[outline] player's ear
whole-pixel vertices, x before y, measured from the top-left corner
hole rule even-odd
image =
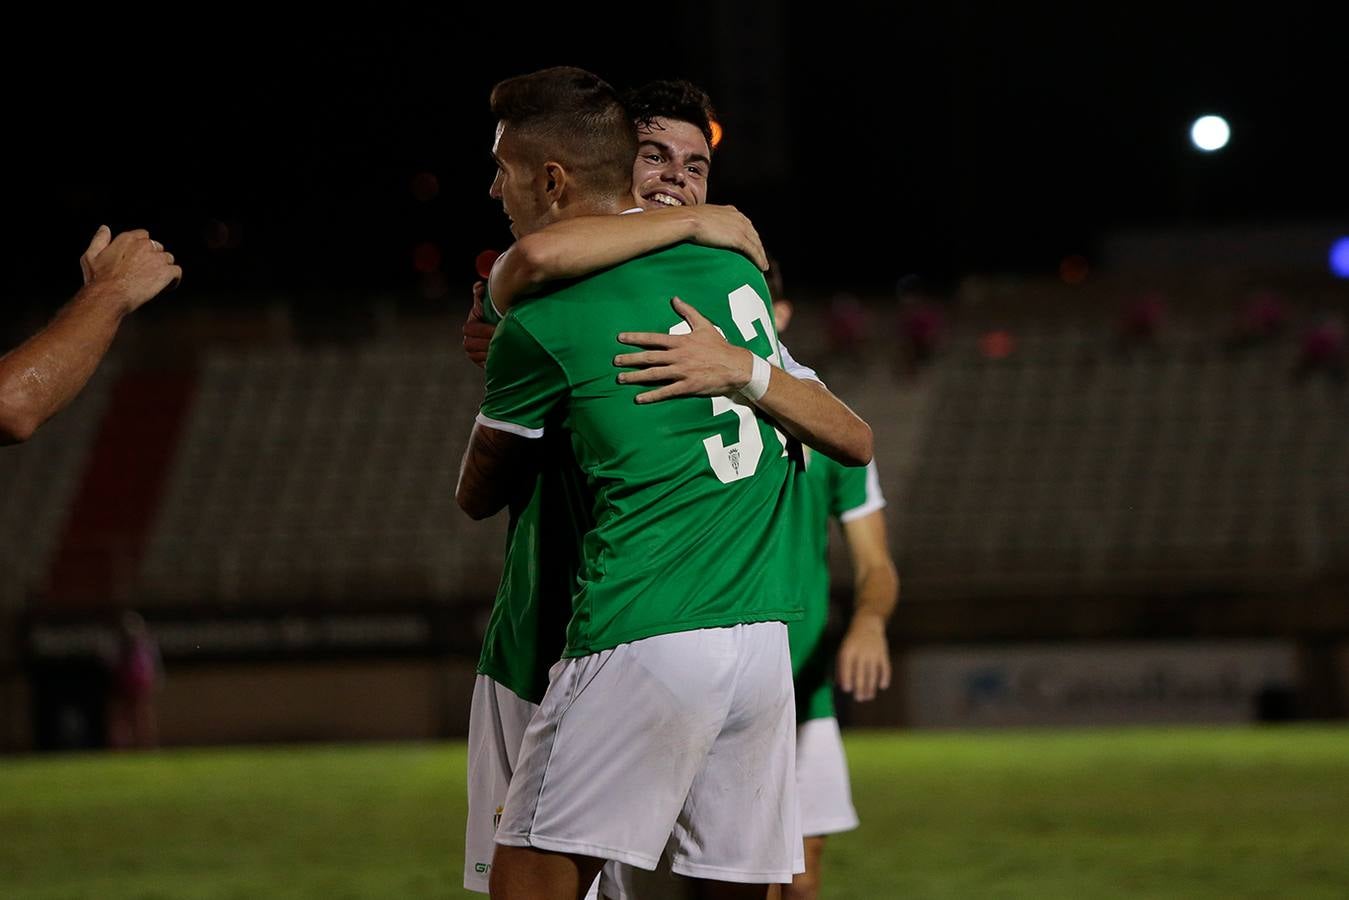
[[[773,304],[773,312],[776,331],[780,334],[786,330],[794,312],[793,304],[788,300],[784,299],[774,299]]]
[[[545,181],[545,190],[551,203],[558,203],[564,194],[568,179],[568,173],[563,165],[554,161],[544,163]]]

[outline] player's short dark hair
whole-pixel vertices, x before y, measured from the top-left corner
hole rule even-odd
[[[563,165],[584,190],[624,195],[630,193],[633,161],[637,145],[635,128],[615,89],[596,75],[580,68],[563,66],[550,68],[503,80],[493,88],[490,99],[491,110],[498,120],[510,126],[531,161],[541,163],[551,158]]]
[[[624,97],[624,102],[636,127],[640,129],[650,127],[654,119],[663,118],[691,123],[700,129],[711,149],[713,140],[712,122],[717,116],[707,93],[687,80],[656,80],[631,90]]]
[[[768,255],[769,267],[764,274],[765,280],[773,299],[782,299],[785,295],[785,290],[780,262],[774,256]]]

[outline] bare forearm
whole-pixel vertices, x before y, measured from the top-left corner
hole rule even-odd
[[[780,424],[783,429],[806,445],[845,465],[862,466],[870,462],[873,454],[873,440],[870,426],[820,383],[797,378],[774,366],[771,371],[768,389],[755,405]]]
[[[882,510],[878,506],[867,513],[847,516],[842,525],[852,564],[855,602],[853,620],[854,624],[874,624],[883,629],[896,607],[900,588],[897,569],[889,548],[885,519]],[[879,491],[873,497],[868,490],[869,502],[874,503],[879,500]]]
[[[628,260],[642,254],[693,238],[696,233],[696,221],[690,209],[654,210],[635,216],[589,216],[560,221],[544,230],[526,237],[548,239],[535,244],[534,263],[539,282],[581,276]]]
[[[672,299],[672,308],[690,324],[688,334],[663,334],[651,332],[619,332],[619,343],[654,349],[616,355],[614,366],[638,370],[619,373],[618,382],[624,384],[665,384],[636,396],[637,403],[652,403],[680,396],[725,396],[746,397],[752,380],[757,398],[750,401],[803,443],[847,466],[865,466],[872,458],[871,427],[816,380],[801,379],[755,355],[747,347],[731,345],[717,329],[695,309],[677,297]],[[760,379],[767,374],[766,386]]]
[[[652,211],[633,216],[582,216],[556,222],[519,240],[499,260],[490,277],[489,288],[493,301],[503,312],[518,298],[551,281],[577,277],[624,262],[635,257],[695,237],[696,221],[691,211],[682,209]]]
[[[0,443],[15,443],[27,440],[37,428],[70,403],[88,381],[105,355],[128,308],[115,290],[95,282],[86,286],[62,309],[48,326],[21,345],[0,358]]]
[[[894,564],[876,566],[855,575],[855,603],[852,621],[853,626],[876,627],[883,631],[897,605],[899,590],[899,579]]]
[[[473,519],[480,520],[494,515],[510,503],[516,492],[527,488],[536,476],[537,462],[533,452],[532,442],[476,423],[462,461],[456,492],[456,499],[460,507]]]
[[[475,520],[485,519],[494,515],[508,504],[509,494],[505,484],[499,479],[492,478],[480,455],[475,456],[471,447],[465,453],[462,461],[456,493],[456,499],[462,510]]]

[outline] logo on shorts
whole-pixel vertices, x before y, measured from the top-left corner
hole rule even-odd
[[[503,806],[496,807],[493,823],[494,831],[498,828],[501,820],[504,808]]]
[[[491,868],[491,864],[489,863],[477,862],[474,866],[475,873],[480,874],[485,874],[489,872]]]

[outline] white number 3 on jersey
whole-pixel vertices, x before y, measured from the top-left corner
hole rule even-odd
[[[722,483],[729,483],[752,476],[756,471],[763,452],[763,441],[753,409],[745,404],[724,396],[711,397],[713,417],[732,412],[739,418],[738,440],[728,445],[719,433],[704,439],[703,444],[712,469]],[[756,323],[760,323],[773,351],[767,358],[770,364],[780,367],[780,355],[767,304],[750,285],[745,284],[728,295],[732,318],[743,339],[750,340],[757,336]],[[691,326],[682,321],[668,330],[673,335],[691,333]],[[785,444],[785,440],[780,433],[779,438]]]

